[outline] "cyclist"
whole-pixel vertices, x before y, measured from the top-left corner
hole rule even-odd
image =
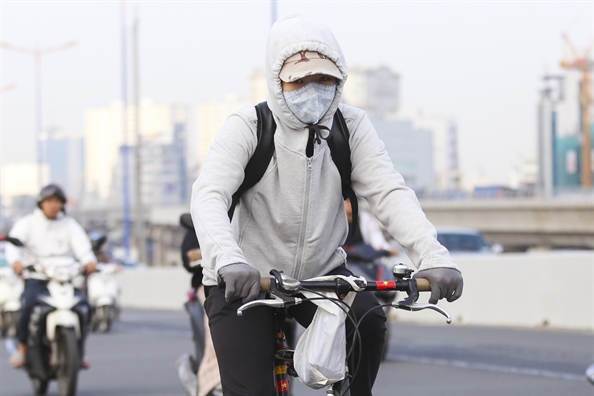
[[[19,344],[16,352],[10,357],[10,362],[13,367],[22,367],[28,348],[27,341],[29,333],[29,320],[38,297],[43,292],[47,290],[47,279],[44,275],[34,271],[29,271],[27,267],[35,264],[39,258],[56,257],[74,257],[86,266],[85,270],[87,274],[95,271],[97,261],[92,249],[90,241],[85,231],[76,220],[65,213],[66,196],[62,189],[56,184],[51,184],[42,188],[37,198],[38,208],[32,213],[18,220],[13,226],[9,235],[20,240],[27,248],[22,250],[11,245],[7,246],[7,258],[16,273],[23,276],[25,280],[24,290],[21,297],[22,301],[22,309],[17,328],[17,337]],[[82,368],[89,368],[89,362],[83,361]]]
[[[329,274],[350,274],[345,265],[346,254],[341,247],[347,236],[347,221],[341,189],[341,179],[326,142],[335,111],[340,108],[349,129],[352,166],[352,185],[355,192],[368,200],[373,213],[405,250],[419,270],[418,275],[430,280],[433,288],[430,300],[436,302],[439,298],[455,301],[462,293],[462,276],[447,250],[437,241],[435,229],[426,218],[413,191],[405,186],[402,176],[394,170],[393,164],[365,113],[359,109],[339,104],[347,76],[346,63],[339,45],[328,27],[312,18],[293,15],[275,22],[268,35],[265,64],[268,87],[268,104],[276,121],[275,153],[263,178],[242,196],[230,223],[228,216],[231,198],[244,179],[244,170],[257,145],[257,117],[254,107],[248,106],[230,116],[217,137],[193,187],[191,210],[203,257],[203,280],[207,295],[205,307],[209,320],[225,395],[275,395],[272,370],[274,335],[274,311],[266,307],[255,307],[239,318],[235,311],[241,304],[259,297],[260,276],[269,276],[269,269],[276,268],[299,280]],[[370,395],[379,367],[384,341],[386,317],[381,309],[376,309],[361,322],[362,355],[355,354],[355,361],[359,361],[358,372],[351,384],[351,393],[358,396]],[[358,317],[379,303],[372,292],[357,293],[352,308]],[[289,314],[306,327],[317,310],[312,303],[290,307]],[[218,276],[226,282],[225,290],[216,287]]]

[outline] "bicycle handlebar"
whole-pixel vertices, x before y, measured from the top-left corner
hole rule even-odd
[[[434,304],[420,304],[416,302],[421,291],[431,291],[431,286],[429,280],[422,278],[411,278],[412,271],[402,264],[397,264],[392,271],[396,279],[389,281],[368,281],[361,277],[354,279],[355,287],[349,282],[341,278],[330,280],[308,280],[298,281],[277,270],[271,270],[272,278],[261,278],[261,291],[266,292],[272,298],[251,301],[238,308],[237,315],[241,316],[244,310],[257,306],[265,306],[280,308],[299,304],[305,301],[300,291],[314,291],[321,292],[326,291],[335,292],[339,299],[343,299],[349,292],[370,291],[384,291],[388,290],[403,291],[407,293],[407,298],[401,301],[390,304],[394,308],[412,311],[418,311],[426,309],[431,309],[445,316],[447,324],[451,324],[451,316],[442,308]],[[224,287],[224,283],[219,283],[219,287]]]
[[[397,281],[369,281],[368,279],[365,289],[367,291],[382,291],[386,290],[407,291],[408,289],[408,283],[397,283]],[[305,288],[310,288],[319,291],[335,291],[337,286],[335,281],[306,281],[308,280],[299,282]],[[415,278],[416,282],[416,287],[419,292],[426,292],[431,291],[431,286],[429,280],[422,278]],[[277,279],[268,277],[262,277],[260,281],[260,291],[268,294],[271,290],[271,284]],[[219,281],[219,287],[225,284]]]

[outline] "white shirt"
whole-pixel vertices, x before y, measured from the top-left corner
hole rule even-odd
[[[367,212],[362,209],[359,213],[359,226],[363,240],[367,244],[372,246],[376,250],[384,250],[391,251],[393,248],[385,238],[383,232],[375,218]]]
[[[96,258],[92,251],[92,247],[85,231],[75,219],[60,213],[56,219],[48,219],[39,208],[32,213],[16,221],[8,235],[18,239],[25,245],[21,248],[8,244],[6,250],[7,261],[11,264],[17,261],[21,262],[25,268],[36,263],[41,258],[61,257],[74,258],[83,264],[91,262],[96,263]],[[24,278],[44,278],[40,274],[24,271]]]

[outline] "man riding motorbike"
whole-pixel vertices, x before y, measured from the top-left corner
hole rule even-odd
[[[47,279],[45,275],[30,269],[40,258],[65,257],[74,257],[85,266],[86,274],[92,273],[96,268],[97,261],[92,251],[91,245],[86,233],[77,221],[65,213],[66,196],[63,190],[57,184],[50,184],[41,189],[37,199],[38,208],[32,213],[17,220],[8,235],[19,240],[28,248],[22,250],[9,244],[6,253],[7,259],[16,273],[22,275],[25,280],[24,290],[22,294],[22,312],[17,328],[17,337],[19,344],[16,352],[10,358],[11,365],[16,368],[24,366],[28,348],[27,341],[29,334],[29,320],[39,295],[47,290]],[[83,361],[82,367],[87,369],[90,365],[87,361]]]

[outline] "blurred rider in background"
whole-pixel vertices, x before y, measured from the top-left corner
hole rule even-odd
[[[25,284],[22,296],[22,310],[17,329],[17,337],[19,344],[16,352],[10,357],[10,362],[13,367],[22,367],[28,350],[27,341],[29,334],[29,320],[38,297],[42,292],[47,291],[47,279],[45,275],[28,269],[42,258],[57,257],[73,257],[85,265],[86,275],[96,270],[97,259],[93,253],[90,241],[86,233],[82,227],[76,220],[65,213],[66,196],[63,190],[57,184],[51,184],[42,188],[37,198],[37,208],[30,214],[16,221],[8,235],[21,241],[25,248],[21,249],[8,244],[6,255],[15,272],[25,278]],[[82,368],[88,368],[90,363],[83,361]],[[83,337],[87,333],[83,330]]]
[[[359,212],[357,226],[354,231],[349,233],[343,246],[354,246],[363,243],[367,244],[377,251],[384,250],[388,252],[392,256],[398,255],[400,252],[387,241],[378,223],[370,214],[363,210]],[[353,216],[352,207],[349,197],[345,201],[345,209],[347,216],[349,231],[353,225]]]

